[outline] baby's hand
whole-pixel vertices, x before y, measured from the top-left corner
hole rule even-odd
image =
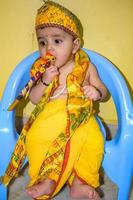
[[[49,65],[51,66],[47,68],[46,69],[45,73],[44,73],[42,78],[44,82],[46,82],[48,84],[54,79],[56,75],[59,75],[59,72],[57,67],[53,65]]]
[[[85,96],[91,100],[96,101],[101,99],[101,94],[95,87],[90,85],[87,85],[83,87],[83,89]]]

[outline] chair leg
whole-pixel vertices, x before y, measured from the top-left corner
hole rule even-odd
[[[7,187],[6,187],[2,185],[0,185],[0,200],[7,200]]]
[[[124,190],[120,188],[118,192],[118,195],[117,200],[129,200],[129,192],[126,190]]]
[[[129,200],[131,187],[132,176],[132,172],[131,174],[129,174],[125,177],[121,177],[122,182],[121,183],[119,186],[117,198],[117,200]]]

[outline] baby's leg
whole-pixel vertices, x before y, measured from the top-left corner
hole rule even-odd
[[[98,194],[94,188],[100,187],[99,186],[99,169],[101,165],[102,160],[104,151],[104,140],[99,128],[99,127],[94,117],[91,117],[88,123],[84,125],[83,129],[82,127],[82,132],[86,132],[88,133],[85,141],[81,150],[81,152],[77,161],[74,165],[74,171],[69,180],[69,184],[72,185],[70,195],[77,198],[85,197],[87,198],[96,200],[100,198]]]
[[[36,185],[34,185],[26,189],[26,193],[33,198],[35,198],[39,197],[43,195],[49,195],[54,191],[55,187],[55,181],[54,181],[50,179],[45,179],[45,180],[41,182]]]
[[[75,176],[74,181],[73,179],[73,183],[70,190],[70,194],[72,198],[88,198],[89,200],[93,199],[91,200],[100,200],[99,194],[96,191],[92,186],[85,184],[81,181],[79,180],[81,179],[77,179],[79,178]]]
[[[29,185],[32,185],[32,186],[26,189],[27,194],[31,196],[32,198],[36,198],[46,194],[47,195],[51,194],[54,190],[55,186],[55,182],[53,181],[53,177],[50,179],[46,179],[36,185],[32,184],[38,179],[38,175],[43,162],[48,151],[52,143],[59,134],[66,126],[67,121],[66,110],[66,102],[64,101],[54,101],[49,103],[48,103],[43,111],[42,111],[33,124],[27,134],[26,141],[26,150],[29,163],[29,171],[30,181]],[[51,125],[52,122],[52,127]]]

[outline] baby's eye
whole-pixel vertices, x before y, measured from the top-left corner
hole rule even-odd
[[[45,46],[47,44],[43,41],[39,41],[39,45],[41,46]]]
[[[55,44],[59,44],[63,42],[61,39],[55,39]]]

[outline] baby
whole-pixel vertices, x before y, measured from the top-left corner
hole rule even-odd
[[[104,148],[104,140],[98,124],[95,118],[93,106],[93,101],[103,101],[107,94],[107,90],[99,77],[95,67],[91,62],[85,52],[81,49],[83,42],[83,30],[79,19],[71,12],[59,4],[52,1],[45,1],[43,6],[38,10],[36,18],[36,31],[40,55],[44,59],[47,53],[52,54],[57,60],[48,67],[38,83],[34,86],[30,92],[30,99],[32,103],[36,104],[36,109],[34,113],[34,122],[27,126],[24,126],[24,130],[22,132],[26,131],[25,142],[24,144],[29,163],[29,175],[31,179],[26,191],[28,195],[35,199],[46,199],[51,198],[58,193],[66,182],[68,182],[70,189],[70,194],[72,198],[86,198],[96,200],[100,199],[99,195],[96,189],[99,185],[99,170],[103,158]],[[39,113],[37,116],[38,109],[40,109]],[[31,122],[31,117],[29,121]]]

